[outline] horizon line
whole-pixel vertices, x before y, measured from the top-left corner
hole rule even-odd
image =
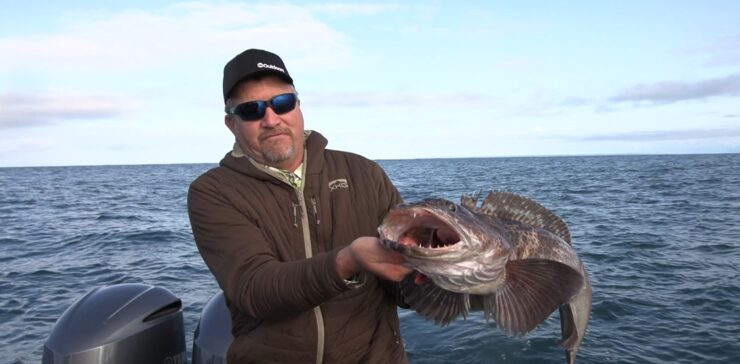
[[[554,158],[577,157],[611,157],[658,156],[678,156],[725,155],[740,154],[740,152],[714,152],[692,153],[669,153],[663,152],[661,153],[625,153],[603,154],[559,154],[535,155],[486,156],[450,157],[420,157],[398,158],[381,158],[377,159],[367,158],[376,162],[389,161],[405,161],[428,160],[448,160],[471,159],[492,159],[515,158]],[[150,163],[101,164],[71,164],[49,165],[30,165],[8,166],[0,166],[0,169],[21,168],[54,168],[77,167],[106,167],[129,166],[160,166],[183,165],[193,165],[206,164],[219,165],[218,161],[214,162],[184,162]]]

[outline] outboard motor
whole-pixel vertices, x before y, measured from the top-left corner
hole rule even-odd
[[[226,355],[228,348],[234,339],[231,332],[232,325],[230,313],[226,305],[223,293],[219,292],[212,297],[203,309],[199,323],[194,335],[192,364],[222,364],[226,363]]]
[[[57,322],[44,347],[42,364],[87,364],[97,363],[118,364],[128,363],[185,364],[187,360],[181,300],[164,288],[141,284],[119,284],[94,289],[68,308]]]

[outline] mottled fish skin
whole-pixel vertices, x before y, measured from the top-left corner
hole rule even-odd
[[[556,309],[560,310],[562,337],[568,363],[573,363],[586,329],[591,308],[591,287],[587,272],[571,245],[571,236],[566,224],[556,215],[536,202],[518,195],[502,192],[491,192],[477,208],[477,197],[462,196],[460,205],[441,199],[434,199],[398,206],[388,214],[379,228],[380,236],[385,245],[405,255],[407,265],[416,271],[401,282],[401,291],[407,303],[421,315],[442,325],[448,324],[461,315],[465,318],[470,310],[483,310],[486,319],[494,318],[501,331],[514,335],[522,335],[534,329]]]

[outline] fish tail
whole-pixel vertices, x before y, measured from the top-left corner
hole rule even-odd
[[[573,364],[586,330],[591,309],[591,299],[592,291],[590,283],[587,276],[584,278],[584,286],[574,298],[568,303],[560,306],[559,310],[560,314],[562,339],[561,345],[565,350],[567,364]]]

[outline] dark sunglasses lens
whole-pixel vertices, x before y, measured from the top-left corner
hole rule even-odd
[[[295,94],[283,94],[275,97],[271,100],[271,107],[275,113],[279,114],[283,114],[289,112],[295,108],[296,103],[297,99]]]
[[[247,121],[256,120],[261,119],[264,115],[266,108],[266,103],[263,101],[253,101],[240,104],[235,108],[234,113],[239,116],[242,120]]]

